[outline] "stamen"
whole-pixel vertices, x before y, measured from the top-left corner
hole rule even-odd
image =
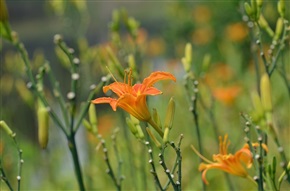
[[[202,159],[206,162],[210,164],[215,163],[211,161],[206,158],[197,151],[193,145],[191,145],[191,147],[196,154]]]
[[[117,82],[118,82],[108,67],[107,65],[106,68],[116,83]]]

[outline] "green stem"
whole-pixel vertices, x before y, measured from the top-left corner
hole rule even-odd
[[[148,122],[158,133],[163,139],[163,137],[164,133],[162,131],[154,121],[151,117]]]
[[[85,191],[85,189],[83,181],[82,174],[79,161],[77,149],[75,139],[75,135],[73,132],[71,135],[67,137],[67,138],[69,142],[69,146],[68,144],[73,160],[75,173],[77,178],[78,183],[80,191]]]

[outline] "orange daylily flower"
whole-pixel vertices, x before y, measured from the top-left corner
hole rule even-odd
[[[92,103],[97,104],[109,103],[115,112],[118,106],[133,116],[142,121],[146,121],[151,124],[152,120],[151,119],[151,115],[148,109],[146,98],[147,95],[158,95],[163,93],[152,85],[161,80],[171,80],[176,81],[176,78],[172,74],[165,72],[161,72],[159,71],[151,73],[149,77],[145,78],[141,84],[136,84],[132,86],[131,81],[131,71],[127,75],[128,83],[117,82],[117,81],[107,86],[103,86],[103,90],[105,94],[108,90],[112,90],[118,97],[118,99],[107,97],[98,98],[92,101]]]
[[[213,157],[213,162],[209,160],[204,157],[192,146],[192,148],[195,152],[197,154],[205,161],[209,164],[203,163],[201,163],[199,167],[199,171],[203,171],[202,174],[202,180],[206,183],[204,184],[208,184],[208,181],[206,179],[206,172],[211,169],[218,169],[234,175],[239,176],[246,178],[249,178],[248,172],[247,172],[246,168],[250,168],[252,165],[253,161],[253,157],[248,145],[249,144],[246,144],[239,150],[233,155],[233,154],[228,153],[228,147],[230,143],[228,140],[228,136],[227,133],[224,137],[224,140],[222,140],[222,137],[219,137],[219,154],[214,154]],[[268,151],[267,147],[266,145],[262,145],[264,150]],[[253,147],[257,147],[259,144],[254,142]]]

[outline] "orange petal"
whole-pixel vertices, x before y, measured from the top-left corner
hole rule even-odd
[[[104,93],[105,93],[110,89],[116,94],[120,97],[121,96],[125,94],[126,93],[130,93],[132,88],[127,84],[119,82],[115,82],[107,86],[104,86],[103,89]]]
[[[94,100],[92,100],[92,103],[96,104],[100,104],[109,103],[113,110],[116,111],[117,105],[117,100],[112,98],[106,97],[100,97],[102,98],[98,98]]]
[[[154,87],[147,87],[147,88],[143,86],[145,85],[141,84],[135,84],[133,87],[133,88],[137,95],[157,95],[162,94],[162,92],[156,88]]]
[[[146,87],[150,87],[151,86],[155,83],[160,80],[170,80],[170,79],[174,81],[176,81],[176,79],[172,74],[167,72],[163,72],[157,71],[158,72],[154,72],[150,74],[150,76],[144,79],[142,84]]]

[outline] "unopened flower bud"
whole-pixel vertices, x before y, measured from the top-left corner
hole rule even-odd
[[[94,133],[97,133],[97,122],[98,124],[97,120],[97,116],[96,112],[95,105],[91,103],[89,107],[89,121],[91,125],[92,129],[93,134]]]
[[[169,102],[166,115],[164,125],[165,129],[167,128],[171,129],[172,127],[174,117],[175,107],[175,102],[173,98],[171,98]]]
[[[0,127],[2,127],[5,132],[10,136],[13,138],[13,136],[14,138],[16,134],[14,133],[13,132],[10,128],[6,123],[5,121],[1,120],[0,123]]]
[[[272,110],[272,105],[271,90],[271,86],[270,82],[269,75],[265,73],[262,77],[261,80],[260,84],[261,92],[261,102],[263,106],[265,112],[271,112]]]
[[[144,134],[140,125],[136,125],[137,132],[136,137],[140,139],[144,139]]]
[[[169,138],[169,133],[170,129],[169,128],[165,128],[163,138],[163,142],[166,143],[168,142]]]
[[[253,19],[254,15],[254,11],[248,2],[245,2],[244,5],[245,11],[250,18]]]
[[[37,112],[38,122],[38,140],[41,148],[44,149],[47,147],[49,135],[49,115],[48,111],[44,106],[39,104]]]
[[[284,24],[283,25],[284,20],[281,16],[280,18],[278,18],[276,25],[276,27],[274,39],[276,41],[279,39],[282,33]]]
[[[261,101],[261,100],[257,92],[253,92],[251,95],[252,101],[254,108],[254,114],[253,118],[255,115],[255,118],[253,119],[256,123],[258,121],[263,117],[264,113],[263,107]]]
[[[192,60],[192,45],[189,43],[187,43],[185,47],[185,57],[181,58],[183,59],[181,60],[185,71],[188,72],[190,71]]]
[[[126,122],[130,130],[133,134],[134,135],[135,135],[139,132],[138,131],[135,124],[133,122],[130,118],[126,118]]]
[[[6,5],[5,0],[0,0],[0,22],[6,22],[8,19],[8,13]],[[2,31],[2,28],[1,29]]]
[[[258,22],[261,28],[265,30],[266,30],[266,31],[270,37],[273,37],[274,36],[274,32],[273,31],[270,27],[268,23],[264,17],[263,15],[260,15]]]
[[[162,125],[161,122],[160,117],[156,109],[157,108],[153,108],[153,116],[152,114],[153,118],[154,121],[160,129],[162,129]]]
[[[284,18],[285,14],[285,0],[279,0],[278,5],[277,3],[277,8],[280,15],[280,16]]]
[[[90,123],[88,123],[90,122],[85,119],[83,119],[82,123],[85,128],[90,132],[92,132],[92,127]]]

